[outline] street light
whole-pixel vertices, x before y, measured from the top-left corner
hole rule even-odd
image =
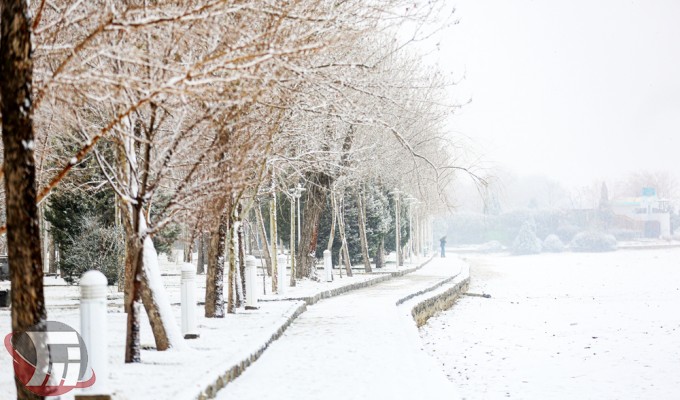
[[[300,206],[300,202],[299,200],[302,194],[302,192],[306,190],[299,182],[296,187],[292,192],[296,202],[297,210],[297,219],[298,233],[297,231],[298,239],[298,246],[301,240],[301,219]]]

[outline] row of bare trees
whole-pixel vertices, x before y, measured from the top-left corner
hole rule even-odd
[[[152,238],[172,221],[180,221],[186,232],[188,262],[196,239],[207,237],[206,317],[222,317],[239,306],[243,295],[244,226],[267,244],[262,218],[249,217],[260,212],[259,202],[300,183],[304,188],[301,237],[292,280],[313,277],[320,218],[323,212],[333,212],[343,237],[343,214],[337,204],[350,195],[363,205],[361,188],[370,185],[406,190],[420,200],[423,215],[446,203],[444,188],[461,168],[451,156],[452,144],[445,133],[445,119],[456,109],[445,97],[450,85],[437,71],[423,66],[411,48],[425,35],[434,14],[447,12],[444,2],[408,2],[400,0],[351,1],[297,0],[87,1],[66,0],[46,1],[5,0],[1,1],[0,37],[2,121],[7,242],[13,290],[12,328],[15,335],[42,324],[47,318],[42,290],[42,266],[37,207],[71,173],[76,174],[86,161],[95,160],[104,179],[86,184],[85,190],[113,189],[125,234],[124,290],[127,319],[126,362],[140,362],[139,330],[141,306],[147,311],[158,350],[186,346],[173,318],[161,279]],[[276,278],[276,253],[264,251]],[[31,398],[31,394],[17,381],[18,398]],[[371,268],[367,249],[363,259],[368,272]]]

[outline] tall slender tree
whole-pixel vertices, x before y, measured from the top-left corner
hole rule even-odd
[[[34,152],[35,140],[33,125],[33,70],[30,9],[26,0],[1,0],[0,5],[0,106],[2,117],[2,140],[4,148],[3,170],[5,185],[7,244],[11,283],[12,316],[12,334],[17,336],[31,329],[43,329],[47,317],[44,300],[43,285],[43,273],[37,201],[36,173]],[[26,386],[19,380],[15,369],[15,383],[18,399],[36,399],[43,398],[27,390]],[[47,346],[43,342],[34,346]],[[14,363],[15,368],[20,364]]]

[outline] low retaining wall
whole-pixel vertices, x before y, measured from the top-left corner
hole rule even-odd
[[[400,277],[413,272],[427,265],[434,257],[433,256],[418,266],[392,272],[378,272],[374,274],[379,276],[378,277],[365,281],[352,284],[321,292],[313,296],[302,297],[298,298],[270,299],[272,300],[259,300],[262,301],[288,301],[295,300],[304,301],[308,305],[312,305],[321,300],[341,295],[348,292],[372,286],[386,281],[396,277]]]
[[[226,372],[222,374],[212,383],[207,386],[196,398],[199,400],[205,400],[214,398],[219,390],[242,374],[249,366],[257,360],[272,343],[280,338],[286,330],[298,316],[307,310],[307,304],[301,304],[287,319],[271,337],[258,349],[247,358],[228,368]]]
[[[470,279],[469,268],[466,264],[459,274],[443,281],[429,288],[399,300],[397,306],[405,302],[423,294],[434,291],[437,289],[442,288],[434,294],[424,299],[418,301],[411,310],[411,314],[418,328],[424,325],[428,319],[440,312],[451,308],[459,297],[468,290]],[[442,287],[452,282],[452,286],[443,289]]]

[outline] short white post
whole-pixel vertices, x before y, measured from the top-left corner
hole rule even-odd
[[[287,261],[287,256],[281,253],[278,257],[278,279],[277,294],[284,295],[286,291],[287,283],[286,277]]]
[[[82,390],[89,395],[109,395],[108,347],[107,337],[108,333],[107,322],[107,279],[101,271],[91,270],[84,273],[80,280],[81,297],[80,302],[81,326],[80,333],[86,347],[87,353],[88,369],[83,380],[88,380],[92,371],[96,375],[95,383],[90,387]]]
[[[196,268],[190,263],[184,263],[181,272],[181,306],[182,328],[182,333],[185,339],[195,339],[200,336],[196,330],[196,305],[195,270]]]
[[[257,309],[258,296],[257,295],[258,291],[257,286],[257,273],[256,258],[252,255],[248,255],[245,262],[246,274],[246,310],[250,310]]]
[[[331,251],[329,250],[324,250],[323,255],[324,259],[324,263],[325,277],[327,282],[331,282],[333,280],[332,271],[332,258]]]
[[[179,250],[175,250],[175,261],[176,265],[183,265],[184,259],[183,261],[184,251],[180,249]]]

